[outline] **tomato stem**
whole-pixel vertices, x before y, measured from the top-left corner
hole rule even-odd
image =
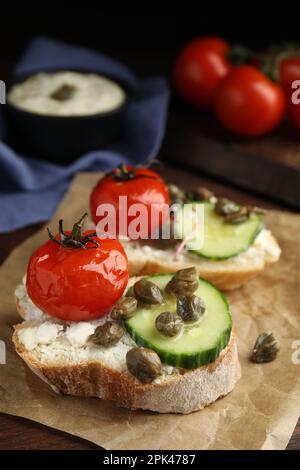
[[[254,56],[254,52],[250,49],[239,44],[236,44],[231,46],[228,52],[228,56],[227,57],[230,64],[235,65],[240,65],[249,64],[253,58]]]
[[[96,232],[93,232],[85,236],[82,235],[82,229],[84,221],[88,214],[86,212],[80,219],[79,221],[74,224],[72,230],[70,234],[66,234],[63,229],[63,221],[61,218],[59,221],[59,238],[54,237],[48,226],[47,231],[50,239],[54,242],[66,248],[85,248],[83,249],[99,247],[99,243],[91,238],[97,236]],[[85,246],[90,243],[94,246]]]
[[[300,56],[300,46],[298,43],[288,42],[283,42],[285,43],[271,45],[269,48],[264,51],[256,53],[253,59],[257,62],[260,69],[263,73],[269,77],[272,81],[276,82],[280,82],[280,64],[282,60],[290,58],[296,58]]]
[[[136,175],[137,170],[141,168],[148,168],[153,164],[157,164],[157,163],[161,164],[161,162],[155,159],[153,159],[146,162],[133,166],[131,170],[128,170],[127,166],[123,163],[122,163],[110,172],[110,173],[107,174],[115,179],[115,180],[120,181],[127,181],[140,177],[146,178],[155,179],[153,176],[147,175]]]

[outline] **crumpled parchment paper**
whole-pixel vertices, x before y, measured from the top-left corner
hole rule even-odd
[[[129,411],[99,399],[90,399],[56,395],[48,386],[32,373],[15,352],[11,341],[12,327],[19,319],[14,303],[14,290],[25,272],[29,255],[48,238],[44,229],[16,248],[0,269],[0,339],[6,343],[6,364],[0,365],[0,412],[24,417],[89,440],[107,449],[285,449],[300,414],[300,364],[293,363],[292,356],[294,352],[294,362],[300,362],[300,355],[293,347],[294,340],[300,340],[300,216],[281,212],[269,212],[267,220],[284,251],[281,260],[242,288],[228,294],[238,337],[239,355],[242,368],[242,377],[233,392],[204,410],[188,415],[163,415],[142,411]],[[82,174],[77,176],[51,223],[54,232],[60,217],[64,218],[67,227],[88,208],[88,194],[100,175]],[[258,334],[264,331],[272,331],[281,343],[281,351],[276,361],[268,364],[258,365],[250,363],[248,356]]]

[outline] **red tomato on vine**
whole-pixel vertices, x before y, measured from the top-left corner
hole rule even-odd
[[[229,44],[221,38],[217,37],[204,37],[193,40],[189,43],[181,50],[176,61],[174,71],[174,79],[175,87],[186,100],[193,105],[203,109],[211,108],[217,87],[230,70],[231,66],[228,59]]]
[[[224,127],[233,132],[242,136],[260,136],[273,130],[282,120],[286,110],[286,97],[281,87],[274,83],[265,75],[253,66],[247,65],[234,67],[222,82],[217,90],[214,102],[214,108],[217,116]]]

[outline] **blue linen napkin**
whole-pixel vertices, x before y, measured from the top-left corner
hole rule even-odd
[[[89,69],[115,77],[125,81],[133,88],[135,98],[131,103],[127,111],[124,133],[118,141],[104,149],[90,152],[82,156],[67,167],[62,167],[48,162],[36,160],[29,156],[19,155],[5,143],[5,123],[2,115],[0,116],[0,233],[4,233],[32,224],[48,220],[52,215],[61,199],[68,188],[74,174],[80,171],[108,171],[122,162],[135,164],[155,157],[159,149],[164,133],[168,100],[168,90],[165,80],[159,77],[140,79],[133,74],[126,66],[102,54],[79,47],[63,44],[51,39],[40,37],[31,42],[15,69],[15,74],[31,73],[54,68],[78,68]]]

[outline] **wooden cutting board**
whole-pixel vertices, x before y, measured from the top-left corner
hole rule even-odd
[[[300,210],[300,135],[293,131],[287,123],[283,124],[281,128],[272,134],[258,139],[240,139],[229,134],[217,123],[216,119],[212,114],[191,110],[175,104],[171,108],[162,153],[164,159],[171,162],[175,162],[195,170],[234,184],[243,188],[254,191]]]

